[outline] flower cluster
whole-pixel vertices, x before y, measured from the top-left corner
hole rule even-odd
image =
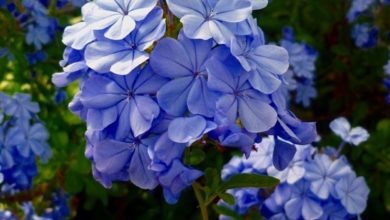
[[[288,99],[290,99],[290,92],[296,92],[295,101],[297,104],[301,104],[305,107],[311,106],[311,100],[317,96],[317,92],[314,86],[315,74],[315,64],[318,55],[316,51],[304,42],[296,42],[293,29],[290,27],[285,27],[283,30],[283,38],[280,42],[280,45],[288,51],[289,55],[290,67],[287,73],[284,74],[284,79],[287,86],[281,87],[285,89],[284,93],[285,93]]]
[[[272,163],[272,156],[275,143],[282,140],[275,137],[266,138],[261,144],[256,145],[257,151],[248,158],[240,157],[235,157],[222,169],[222,178],[227,179],[232,175],[239,173],[253,173],[269,175],[278,178],[281,182],[273,192],[254,188],[235,189],[227,191],[234,196],[236,201],[236,205],[229,205],[224,202],[219,202],[219,204],[234,210],[240,215],[244,215],[250,210],[254,209],[260,211],[262,215],[268,219],[351,219],[362,213],[366,208],[369,191],[368,187],[363,177],[357,177],[355,173],[345,157],[339,155],[339,150],[329,147],[318,151],[311,145],[297,145],[297,151],[293,159],[285,170],[281,171],[277,170]],[[351,129],[349,123],[343,117],[331,122],[331,128],[338,135],[342,137],[343,141],[357,145],[368,138],[368,134],[364,129],[359,127]],[[232,219],[227,216],[221,216],[220,219]]]
[[[361,24],[355,24],[352,30],[352,37],[354,38],[356,46],[360,48],[371,48],[376,46],[377,44],[379,31],[378,28],[368,23],[363,23]]]
[[[231,0],[218,0],[214,1],[200,0],[189,1],[175,0],[160,1],[154,0],[141,0],[107,1],[95,0],[82,6],[83,21],[65,29],[63,43],[67,46],[61,65],[64,71],[53,75],[53,81],[56,86],[63,87],[80,78],[80,89],[70,104],[70,110],[87,122],[86,137],[87,141],[86,156],[92,161],[94,177],[106,187],[110,187],[113,181],[130,181],[142,189],[153,189],[159,185],[163,188],[165,199],[170,203],[176,202],[182,190],[202,175],[202,172],[183,164],[183,152],[188,147],[211,140],[225,147],[237,148],[249,155],[255,142],[261,141],[260,133],[272,134],[298,144],[308,144],[316,138],[315,123],[300,122],[287,108],[286,100],[279,88],[283,81],[282,77],[289,67],[288,52],[282,47],[266,44],[263,33],[252,16],[252,10],[264,8],[269,1]],[[165,37],[165,22],[160,4],[166,4],[171,12],[178,17],[183,25],[177,39]],[[283,169],[293,156],[296,147],[281,145],[276,147],[274,162],[279,169]]]
[[[390,1],[386,0],[377,1],[375,0],[352,0],[352,3],[347,15],[347,18],[350,23],[354,23],[352,30],[351,36],[355,41],[355,45],[360,48],[371,48],[377,46],[378,42],[379,34],[379,29],[372,23],[374,22],[368,23],[356,23],[356,20],[364,15],[370,17],[374,17],[376,12],[372,8],[377,7],[390,6]]]
[[[32,202],[26,202],[21,205],[20,208],[23,213],[23,219],[28,219],[28,220],[32,219],[47,220],[58,220],[67,219],[70,215],[70,208],[68,204],[69,197],[64,191],[58,191],[53,193],[51,197],[47,202],[49,203],[47,208],[45,208],[42,214],[38,215],[35,211]],[[16,220],[18,219],[11,211],[7,210],[2,210],[0,207],[0,219],[5,220]]]
[[[14,1],[7,3],[7,0],[0,1],[0,9],[4,8],[9,11],[17,22],[19,26],[25,33],[26,44],[35,46],[36,51],[25,53],[30,66],[36,63],[47,59],[47,54],[42,50],[43,46],[49,44],[54,38],[57,30],[60,29],[57,19],[54,17],[50,16],[48,10],[52,2],[48,0],[24,0],[20,1],[21,5]],[[69,0],[63,0],[59,1],[56,1],[56,7],[61,8],[67,4]],[[80,6],[86,2],[86,0],[72,0],[71,3],[76,6]],[[5,48],[1,48],[12,58],[12,54]],[[1,52],[0,53],[0,57],[2,57]]]
[[[1,187],[0,192],[5,193],[11,193],[22,190],[29,189],[32,184],[32,179],[37,175],[36,158],[38,155],[44,163],[51,155],[51,151],[48,144],[48,134],[46,129],[38,117],[39,107],[37,103],[31,101],[30,95],[18,93],[12,97],[0,92],[0,174],[0,185]]]

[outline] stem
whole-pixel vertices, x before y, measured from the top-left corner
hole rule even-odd
[[[336,151],[335,156],[336,158],[339,157],[340,154],[344,147],[345,147],[346,143],[344,140],[343,143],[342,141],[338,148],[337,153]]]
[[[204,199],[201,194],[201,185],[199,183],[195,182],[192,185],[195,195],[198,201],[200,210],[201,210],[202,218],[203,220],[207,220],[209,219],[208,216],[207,206],[204,201]]]

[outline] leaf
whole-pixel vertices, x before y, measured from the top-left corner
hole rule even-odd
[[[236,220],[239,220],[244,219],[234,211],[226,207],[222,206],[214,205],[213,208],[218,214],[226,216],[231,217]]]
[[[230,205],[234,205],[235,204],[235,200],[234,196],[230,195],[232,194],[226,193],[222,193],[218,194],[219,197],[228,204]]]
[[[228,180],[224,182],[219,186],[218,191],[219,192],[224,192],[229,189],[238,188],[255,187],[257,188],[274,187],[279,184],[279,180],[275,178],[269,176],[265,176],[254,174],[239,174],[232,177]]]

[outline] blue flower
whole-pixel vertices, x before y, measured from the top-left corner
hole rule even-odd
[[[10,142],[12,142],[12,145],[16,145],[16,147],[21,155],[25,157],[29,157],[31,152],[38,156],[43,157],[45,156],[47,150],[49,150],[47,143],[49,136],[47,130],[41,123],[37,123],[31,126],[27,124],[21,125],[19,129],[15,129],[14,136]],[[10,133],[12,131],[10,128]]]
[[[228,44],[234,34],[234,29],[237,24],[244,21],[250,17],[252,10],[252,3],[248,0],[196,0],[192,1],[172,0],[167,0],[168,5],[173,14],[180,18],[183,25],[183,29],[186,36],[192,39],[197,39],[208,40],[212,38],[219,44]]]
[[[297,118],[294,114],[287,109],[287,105],[285,97],[282,90],[279,90],[271,95],[273,103],[276,107],[278,114],[278,118],[276,126],[272,128],[269,134],[274,135],[280,137],[285,140],[297,144],[301,145],[310,144],[317,139],[316,127],[316,123],[312,122],[303,122]]]
[[[352,3],[352,4],[348,12],[347,17],[349,22],[353,22],[359,15],[365,11],[375,3],[375,0],[353,0]]]
[[[280,87],[281,83],[280,76],[284,74],[288,70],[289,64],[289,58],[288,53],[284,48],[274,45],[266,45],[263,33],[256,25],[256,20],[251,20],[254,32],[254,35],[234,38],[231,42],[231,52],[238,60],[246,71],[250,72],[249,81],[252,86],[259,91],[266,94],[270,94],[276,91]]]
[[[390,58],[388,62],[384,67],[384,70],[386,75],[389,77],[390,77]],[[390,57],[390,52],[389,55]]]
[[[121,40],[126,37],[136,29],[136,22],[143,21],[147,15],[156,7],[157,0],[144,0],[142,1],[134,0],[112,1],[102,0],[97,0],[87,4],[83,8],[83,17],[86,22],[90,25],[93,30],[103,30],[105,37],[111,40]]]
[[[352,31],[352,37],[354,38],[356,46],[362,48],[371,48],[376,46],[378,41],[378,34],[379,32],[378,28],[367,23],[362,23],[364,24],[355,24]]]
[[[162,18],[162,10],[156,8],[155,10],[151,11],[145,19],[139,22],[129,36],[119,41],[114,41],[106,39],[99,39],[86,46],[85,55],[86,64],[92,69],[100,73],[105,73],[110,72],[120,75],[126,75],[149,59],[149,55],[145,50],[151,46],[152,46],[153,42],[161,38],[165,32],[165,22]],[[140,10],[138,13],[142,14],[143,10]]]
[[[296,95],[296,103],[300,103],[305,107],[309,107],[312,99],[317,97],[317,92],[314,86],[314,81],[309,79],[302,82],[300,82],[297,84]]]
[[[188,111],[193,114],[199,114],[208,117],[214,116],[215,102],[215,95],[207,86],[207,79],[208,75],[205,64],[211,55],[212,45],[212,41],[190,40],[182,34],[179,37],[179,41],[169,38],[162,39],[157,45],[151,55],[151,66],[157,74],[172,79],[158,91],[157,96],[159,104],[167,113],[176,116],[182,116]]]
[[[310,191],[310,182],[305,180],[301,180],[293,185],[288,185],[291,189],[291,195],[289,200],[285,203],[284,208],[287,215],[289,219],[301,219],[299,218],[308,219],[317,219],[323,215],[323,210],[321,206],[320,200]]]
[[[280,42],[281,46],[287,50],[289,54],[290,69],[284,76],[284,83],[282,86],[282,90],[296,91],[296,96],[295,103],[301,104],[305,107],[309,106],[312,99],[316,97],[317,93],[314,87],[315,69],[315,63],[318,55],[316,51],[310,47],[305,43],[295,42],[294,32],[291,27],[284,27],[283,30],[284,39]],[[286,95],[287,99],[290,99],[290,94],[289,96],[288,91],[283,91]]]
[[[337,220],[343,220],[348,218],[348,213],[338,200],[331,200],[322,205],[323,209],[323,214],[320,219],[321,220],[330,220],[328,219]]]
[[[271,102],[269,98],[252,87],[247,81],[250,73],[241,73],[237,72],[233,73],[231,67],[230,69],[217,59],[212,59],[207,67],[209,74],[209,79],[208,86],[212,89],[221,93],[222,95],[217,102],[217,114],[221,114],[224,117],[231,123],[235,123],[239,118],[243,126],[247,131],[255,133],[267,131],[275,125],[277,121],[277,114],[274,108],[270,104]],[[235,77],[234,74],[239,74],[241,75]],[[231,58],[230,61],[234,61]]]
[[[131,74],[124,76],[109,74],[94,74],[83,82],[80,95],[80,101],[84,108],[87,109],[86,119],[89,129],[98,130],[102,130],[110,125],[114,124],[116,137],[120,138],[127,135],[131,131],[137,137],[150,129],[154,120],[160,115],[160,108],[154,98],[158,90],[167,81],[152,71],[148,65],[143,69],[137,68]]]
[[[7,48],[0,48],[0,58],[7,56],[10,52],[9,51]]]
[[[334,120],[330,123],[330,127],[333,132],[337,135],[342,138],[343,141],[356,146],[360,145],[361,143],[366,141],[369,137],[367,130],[361,127],[356,127],[351,129],[351,126],[347,119],[343,117],[341,117]]]
[[[158,184],[155,173],[150,169],[151,159],[148,153],[148,139],[142,138],[137,138],[132,135],[132,132],[129,132],[128,136],[120,140],[110,139],[105,139],[95,142],[92,150],[93,152],[93,159],[96,170],[100,172],[101,175],[106,176],[114,175],[120,173],[125,173],[127,178],[135,185],[143,189],[154,189]],[[122,179],[113,179],[117,181]]]
[[[0,92],[0,102],[3,102],[3,106],[5,114],[11,116],[22,119],[23,120],[28,120],[34,115],[39,112],[40,109],[38,104],[34,102],[31,101],[31,96],[27,94],[17,93],[15,94],[13,98],[9,97],[5,95]]]
[[[312,192],[316,194],[319,198],[324,199],[328,199],[329,195],[334,193],[333,188],[337,181],[352,172],[350,167],[344,160],[338,159],[332,160],[328,155],[317,154],[314,158],[313,162],[306,163],[306,167],[305,179],[309,181],[310,189]]]
[[[67,47],[70,47],[76,50],[83,50],[85,47],[87,45],[95,40],[96,40],[92,26],[87,24],[86,22],[81,22],[65,28],[63,36],[62,41]]]
[[[289,219],[286,214],[284,210],[284,206],[286,202],[290,200],[291,194],[291,186],[290,188],[288,184],[280,184],[271,195],[271,196],[266,199],[263,204],[264,204],[261,208],[261,214],[271,220],[285,220]]]
[[[51,207],[45,209],[43,215],[42,213],[42,218],[48,218],[52,220],[59,220],[68,218],[71,214],[71,212],[70,208],[68,204],[70,196],[66,193],[66,192],[58,190],[60,191],[57,191],[52,194],[51,203]]]
[[[69,47],[68,47],[64,50],[63,59],[60,63],[61,67],[63,68],[63,72],[61,72],[53,74],[52,78],[52,82],[58,87],[64,87],[85,75],[87,74],[88,68],[83,57],[83,55],[81,51],[73,49]]]
[[[153,149],[151,153],[152,162],[150,166],[152,170],[156,172],[157,179],[159,183],[163,188],[164,195],[165,199],[168,203],[173,204],[177,202],[182,191],[194,182],[198,178],[202,175],[202,172],[189,167],[184,166],[182,162],[183,153],[186,146],[185,144],[176,143],[170,140],[166,131],[161,135],[153,145]]]
[[[258,138],[258,135],[254,133],[251,133],[240,127],[239,125],[235,124],[231,124],[225,125],[221,124],[215,130],[211,131],[208,135],[208,137],[219,141],[222,146],[232,148],[240,148],[242,152],[244,152],[247,157],[252,153],[253,147],[257,138]],[[217,121],[221,119],[215,118],[216,122]]]
[[[164,187],[164,196],[167,202],[172,204],[177,202],[178,198],[183,190],[189,186],[197,179],[204,174],[202,172],[194,169],[189,168],[183,165],[183,163],[176,159],[172,162],[171,167],[168,171],[159,175],[158,180],[160,184]]]
[[[31,25],[28,26],[28,31],[26,35],[26,42],[29,44],[33,44],[37,50],[41,50],[42,49],[42,45],[44,45],[50,42],[51,41],[51,37],[48,32],[46,27]]]
[[[335,186],[336,197],[340,199],[341,203],[350,214],[361,214],[365,209],[367,205],[367,201],[369,192],[369,189],[363,177],[356,177],[355,173],[351,173],[344,178],[343,178],[338,181]]]
[[[279,179],[282,182],[286,182],[289,184],[293,184],[295,183],[304,177],[306,171],[305,166],[305,161],[311,153],[312,149],[313,149],[312,146],[308,145],[303,145],[305,146],[296,146],[297,150],[292,160],[288,162],[288,166],[284,169],[282,171],[278,170],[275,166],[268,165],[267,171],[268,175],[272,176]]]

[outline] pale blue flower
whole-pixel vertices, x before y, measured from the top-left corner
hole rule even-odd
[[[215,95],[207,86],[207,81],[208,75],[205,64],[211,55],[212,45],[212,41],[194,40],[189,39],[182,34],[179,34],[179,41],[169,38],[164,38],[157,44],[152,53],[150,62],[153,69],[159,75],[170,78],[172,80],[166,84],[158,91],[157,96],[159,104],[167,113],[176,116],[182,116],[188,111],[193,114],[197,114],[209,117],[214,117],[215,101]]]
[[[190,1],[174,0],[167,0],[168,5],[173,14],[180,18],[183,25],[183,29],[186,36],[193,39],[197,39],[208,40],[212,38],[219,44],[228,44],[234,35],[234,25],[244,21],[250,17],[252,10],[252,3],[248,0],[194,0]]]
[[[297,83],[296,96],[296,103],[300,103],[305,107],[309,107],[311,103],[311,100],[317,97],[317,91],[315,87],[314,86],[314,81],[311,79],[307,79],[309,80],[305,80],[302,82]]]
[[[118,41],[114,41],[106,39],[99,39],[86,46],[85,53],[85,58],[87,66],[99,73],[104,73],[111,72],[120,75],[126,75],[149,59],[149,55],[145,50],[149,48],[153,43],[164,35],[165,31],[165,22],[162,18],[163,13],[161,9],[155,9],[149,13],[149,14],[144,20],[140,21],[130,35],[122,40]]]
[[[135,30],[136,26],[136,22],[143,21],[147,15],[156,7],[157,0],[122,0],[118,1],[106,0],[97,0],[86,4],[83,7],[83,15],[84,21],[90,25],[93,30],[103,30],[105,37],[111,40],[122,40]]]
[[[295,183],[304,177],[306,171],[305,166],[305,160],[311,155],[313,147],[309,145],[303,145],[305,146],[300,145],[302,146],[296,146],[297,150],[295,154],[293,159],[289,162],[287,167],[281,171],[279,170],[274,166],[269,166],[267,169],[268,176],[269,175],[279,179],[282,182],[286,182],[289,184],[293,184]]]
[[[364,12],[375,3],[375,0],[353,0],[352,3],[352,4],[348,12],[347,17],[349,22],[353,22],[360,14]]]
[[[288,52],[282,47],[274,45],[266,45],[263,33],[256,25],[256,20],[251,20],[252,23],[254,35],[234,38],[231,42],[231,52],[238,60],[246,71],[250,72],[249,81],[252,86],[259,91],[266,94],[270,94],[276,91],[280,86],[282,82],[280,78],[288,69],[289,65],[289,59]]]
[[[125,76],[121,76],[113,74],[95,74],[85,80],[81,89],[80,98],[80,103],[86,112],[86,120],[89,129],[96,130],[102,130],[111,125],[115,132],[115,136],[120,138],[127,135],[131,130],[136,138],[150,129],[154,121],[160,114],[160,108],[155,100],[155,96],[158,90],[166,81],[164,78],[154,73],[148,64],[144,69],[137,68],[130,74]]]
[[[289,219],[301,219],[299,218],[308,219],[317,219],[323,215],[323,210],[321,206],[320,200],[310,190],[310,182],[303,179],[293,185],[288,185],[291,189],[291,196],[289,200],[285,203],[284,208],[285,212]]]
[[[177,202],[178,198],[183,190],[189,186],[197,179],[204,174],[201,171],[189,168],[183,165],[184,164],[177,159],[172,162],[171,167],[168,171],[159,175],[158,180],[160,184],[164,187],[164,191],[163,191],[166,201],[172,204]]]
[[[309,185],[312,192],[322,199],[327,199],[331,193],[334,194],[333,190],[335,185],[339,179],[341,179],[345,176],[352,172],[351,168],[343,159],[338,159],[332,160],[329,156],[321,154],[317,154],[314,158],[313,162],[307,162],[305,168],[306,168],[305,179],[308,180]]]
[[[369,189],[363,177],[356,177],[356,173],[351,173],[338,181],[335,186],[336,197],[340,199],[342,204],[350,214],[360,214],[366,209],[368,196],[370,190]]]
[[[16,93],[13,98],[6,96],[0,92],[0,101],[3,101],[3,105],[4,111],[6,115],[13,116],[24,120],[29,119],[34,115],[40,110],[39,105],[36,103],[31,101],[31,96],[28,94]]]
[[[47,29],[46,27],[37,26],[33,25],[29,25],[28,27],[28,31],[26,35],[26,42],[31,45],[34,45],[36,49],[40,50],[42,49],[42,45],[44,45],[50,42],[51,38],[52,37],[48,34]]]
[[[342,138],[342,140],[346,142],[354,145],[357,146],[366,141],[369,137],[367,130],[361,127],[357,127],[351,128],[351,126],[347,119],[343,117],[341,117],[334,120],[330,123],[330,127],[333,132],[337,135]]]
[[[60,62],[61,67],[63,68],[63,72],[54,73],[52,77],[52,81],[56,86],[57,87],[64,87],[76,80],[84,76],[87,72],[89,68],[88,68],[83,57],[83,52],[78,50],[76,50],[70,47],[66,47],[64,51],[63,58]]]
[[[212,59],[207,67],[209,74],[208,86],[212,89],[222,94],[216,103],[217,107],[217,113],[233,124],[238,118],[246,130],[253,133],[263,132],[268,130],[276,124],[277,120],[277,114],[274,108],[270,104],[269,98],[252,87],[247,81],[249,74],[247,73],[243,73],[238,76],[234,74],[240,74],[240,72],[231,72],[235,69],[229,68],[220,61],[216,59]],[[232,58],[227,60],[232,61]]]

